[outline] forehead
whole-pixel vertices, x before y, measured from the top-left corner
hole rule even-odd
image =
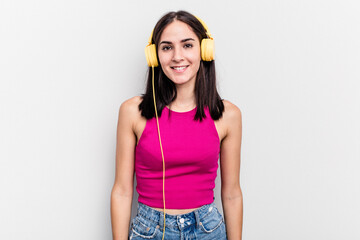
[[[198,40],[197,36],[189,25],[181,21],[176,20],[166,26],[162,33],[160,37],[160,41],[172,41],[170,42],[177,41],[181,41],[182,39],[191,38]]]

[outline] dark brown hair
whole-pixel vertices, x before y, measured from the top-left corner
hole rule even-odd
[[[211,116],[213,120],[217,120],[222,117],[222,114],[224,110],[224,105],[217,91],[216,83],[215,60],[209,62],[201,60],[199,69],[197,73],[195,85],[195,94],[197,109],[194,120],[201,120],[206,117],[204,110],[204,107],[208,107]],[[203,38],[207,38],[206,31],[200,21],[193,15],[185,11],[180,11],[176,12],[170,12],[164,15],[156,24],[153,33],[152,41],[156,46],[157,50],[161,35],[166,26],[176,20],[181,21],[190,26],[199,39],[200,43]],[[175,100],[177,96],[176,86],[164,73],[160,65],[154,68],[154,83],[156,103],[158,112],[158,116],[160,116],[164,107]],[[138,106],[142,116],[148,119],[155,117],[155,111],[153,99],[152,79],[151,66],[148,70],[147,84],[145,94],[142,94],[142,101]]]

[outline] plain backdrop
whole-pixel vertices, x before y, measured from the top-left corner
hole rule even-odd
[[[159,18],[169,10],[187,10],[202,18],[207,24],[215,40],[218,87],[221,97],[234,103],[241,109],[243,118],[243,131],[240,180],[244,198],[243,240],[317,240],[360,239],[360,126],[360,14],[360,3],[355,0],[304,0],[184,1],[44,0],[4,0],[0,5],[0,239],[7,240],[33,239],[42,240],[85,239],[90,240],[111,239],[110,194],[114,179],[116,132],[118,110],[123,101],[144,92],[147,68],[144,49],[152,29]],[[215,193],[217,206],[221,209],[220,190],[221,182],[217,179]]]

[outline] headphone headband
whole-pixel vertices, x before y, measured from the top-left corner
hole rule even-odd
[[[197,20],[201,23],[204,28],[206,32],[207,38],[202,39],[201,42],[201,57],[203,61],[210,61],[214,60],[214,43],[213,38],[212,38],[208,28],[204,21],[199,18],[199,17],[195,16]],[[152,40],[154,29],[153,29],[149,38],[148,43],[148,44],[145,49],[145,53],[148,65],[148,66],[152,66],[156,67],[160,64],[158,64],[156,48],[155,44],[152,43]]]
[[[148,41],[148,46],[152,44],[153,31],[155,30],[152,30],[151,34]]]
[[[206,32],[206,34],[209,39],[213,39],[211,36],[210,32],[207,26],[203,20],[196,16],[195,16],[200,23],[201,23],[204,28]]]

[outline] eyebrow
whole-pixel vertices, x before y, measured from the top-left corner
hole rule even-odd
[[[181,42],[194,41],[196,41],[192,38],[188,38],[181,40]],[[168,41],[162,41],[162,43],[161,41],[159,45],[164,44],[172,44],[172,42]]]

